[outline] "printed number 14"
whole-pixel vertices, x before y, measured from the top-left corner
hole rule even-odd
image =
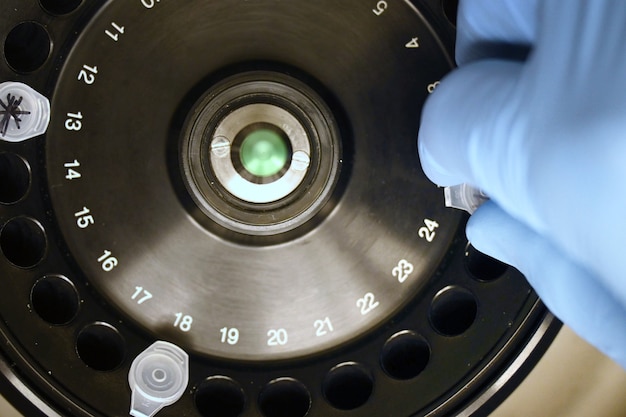
[[[429,219],[424,219],[424,226],[418,229],[418,235],[424,239],[428,242],[432,242],[436,236],[436,229],[440,226],[436,221]]]

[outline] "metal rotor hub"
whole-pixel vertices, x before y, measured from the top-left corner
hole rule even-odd
[[[232,76],[210,89],[193,107],[181,137],[181,161],[185,184],[192,197],[203,213],[216,223],[233,232],[252,236],[276,235],[296,229],[314,217],[327,204],[339,176],[341,160],[341,140],[339,131],[331,111],[318,94],[301,81],[277,72],[252,72]]]

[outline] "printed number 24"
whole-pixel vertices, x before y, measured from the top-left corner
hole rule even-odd
[[[418,229],[418,235],[424,239],[428,242],[432,242],[436,236],[436,229],[440,226],[436,221],[429,219],[424,219],[424,226]]]

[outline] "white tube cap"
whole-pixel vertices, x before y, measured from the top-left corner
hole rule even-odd
[[[462,210],[472,214],[485,202],[489,200],[489,197],[482,191],[467,184],[460,184],[453,186],[445,187],[444,192],[445,206]]]
[[[51,112],[49,100],[26,84],[15,82],[5,82],[0,85],[0,139],[9,142],[21,142],[36,137],[45,133],[49,125]]]
[[[131,366],[129,374],[129,383],[132,393],[130,415],[136,417],[152,417],[163,408],[174,403],[180,399],[187,388],[189,377],[189,358],[187,353],[177,346],[169,342],[157,341],[136,357]]]

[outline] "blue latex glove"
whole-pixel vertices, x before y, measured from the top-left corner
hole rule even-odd
[[[471,184],[485,191],[492,198],[469,219],[467,236],[476,248],[521,270],[549,308],[580,335],[626,368],[626,0],[460,0],[458,22],[457,57],[459,68],[443,80],[424,108],[419,140],[420,156],[424,170],[430,179],[440,185]],[[525,46],[531,53],[522,60],[511,60]]]

